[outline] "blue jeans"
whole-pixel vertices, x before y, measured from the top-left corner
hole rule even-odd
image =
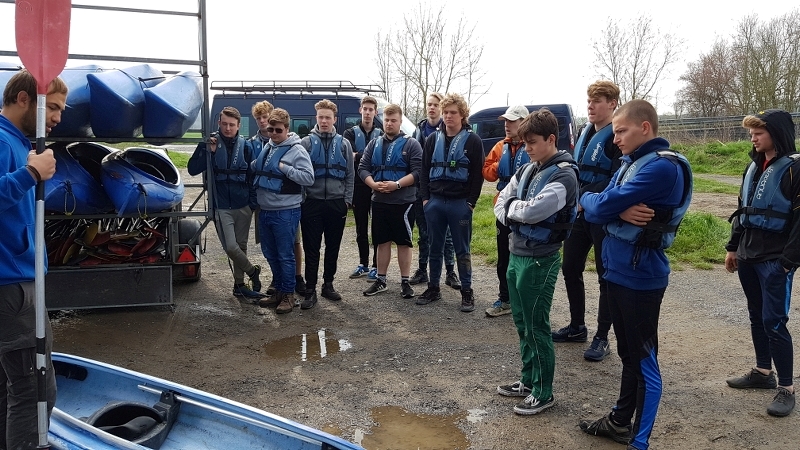
[[[436,196],[432,196],[424,208],[424,213],[426,217],[429,238],[430,286],[436,286],[440,284],[442,264],[446,234],[448,227],[451,232],[458,270],[462,289],[471,289],[471,261],[470,246],[472,230],[472,211],[469,207],[465,198],[455,199]]]
[[[419,268],[427,272],[429,257],[429,242],[427,224],[421,199],[418,198],[414,203],[415,209],[415,222],[418,229],[418,254]],[[444,259],[445,265],[449,268],[453,267],[455,263],[454,258],[454,251],[452,238],[449,228],[445,236]]]
[[[301,207],[291,209],[281,210],[260,210],[259,215],[259,231],[262,252],[270,266],[276,290],[283,293],[292,293],[295,288],[295,263],[294,242],[301,215]]]

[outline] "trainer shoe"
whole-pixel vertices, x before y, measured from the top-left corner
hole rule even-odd
[[[579,424],[581,430],[588,434],[596,436],[606,437],[618,443],[625,444],[629,444],[632,433],[632,429],[631,425],[621,426],[615,424],[611,421],[610,414],[595,421],[582,420]]]
[[[470,289],[465,289],[461,290],[462,302],[461,301],[460,311],[465,312],[471,312],[475,310],[474,301],[474,293],[473,289],[469,288]]]
[[[785,387],[778,387],[778,390],[772,401],[768,407],[767,412],[770,416],[783,417],[788,416],[794,408],[795,404],[795,395],[793,392],[789,392]]]
[[[374,267],[369,270],[366,280],[368,282],[372,282],[377,281],[377,268]]]
[[[380,280],[376,280],[370,287],[363,291],[363,296],[373,296],[379,293],[387,290],[387,286],[386,283]]]
[[[570,325],[551,333],[553,342],[586,342],[588,339],[588,332],[585,325],[581,325],[576,329]]]
[[[343,297],[334,289],[332,282],[323,283],[321,290],[321,295],[329,300],[334,301],[340,301]]]
[[[427,270],[420,268],[418,268],[414,274],[409,280],[410,285],[415,285],[423,283],[428,283],[429,281]]]
[[[503,315],[512,314],[510,302],[503,302],[497,299],[491,307],[485,310],[487,317],[498,317]]]
[[[609,355],[611,352],[608,340],[597,336],[595,336],[589,348],[585,351],[584,358],[589,361],[598,362],[602,361],[605,357]]]
[[[513,397],[528,397],[531,393],[531,389],[525,386],[520,380],[514,383],[509,385],[499,385],[497,388],[497,393],[504,396]]]
[[[429,286],[417,299],[415,303],[417,305],[426,305],[434,301],[437,301],[441,299],[441,292],[439,286],[433,287],[429,285]]]
[[[549,399],[544,400],[535,398],[533,395],[528,395],[522,402],[514,406],[513,410],[516,414],[523,415],[534,415],[552,407],[556,404],[552,395]]]
[[[307,288],[305,281],[302,275],[296,275],[296,280],[295,293],[301,296],[305,295]]]
[[[233,290],[233,294],[235,297],[253,299],[259,299],[265,297],[262,293],[251,290],[247,285],[242,283],[243,284],[234,284]]]
[[[364,276],[367,276],[369,271],[365,266],[361,265],[359,265],[349,276],[350,279],[355,279],[360,278]]]
[[[305,292],[302,302],[301,301],[300,308],[303,310],[311,309],[316,305],[318,300],[316,290],[314,289],[310,289]]]
[[[729,387],[740,389],[746,389],[750,388],[755,389],[773,389],[777,387],[777,381],[774,372],[770,371],[768,375],[763,374],[754,368],[749,372],[740,377],[732,378],[726,380]]]
[[[259,276],[261,272],[261,267],[258,265],[253,265],[253,270],[251,274],[248,274],[252,284],[252,291],[260,292],[262,285]]]
[[[405,281],[401,282],[401,292],[402,298],[406,299],[410,299],[414,297],[415,293],[413,289],[408,281]]]
[[[276,314],[283,314],[292,312],[294,305],[294,292],[287,293],[283,292],[278,292],[277,295],[280,301],[276,309]]]
[[[460,280],[458,276],[455,271],[451,271],[446,274],[445,284],[456,290],[460,290],[461,288]]]

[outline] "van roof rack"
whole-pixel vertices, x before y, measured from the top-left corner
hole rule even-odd
[[[320,93],[360,93],[367,94],[386,93],[380,86],[372,84],[364,85],[357,85],[347,80],[312,80],[304,81],[282,80],[254,81],[236,81],[216,80],[211,82],[210,89],[224,92],[240,92],[249,93],[254,92],[273,93],[297,93],[301,94]]]

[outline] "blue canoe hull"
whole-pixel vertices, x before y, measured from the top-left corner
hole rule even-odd
[[[143,89],[157,85],[165,77],[161,71],[146,64],[142,64],[119,70],[111,70],[100,73],[87,74],[87,78],[90,89],[90,113],[91,127],[95,136],[100,137],[117,138],[136,137],[140,135],[143,124],[145,97]]]
[[[154,87],[144,89],[145,101],[144,123],[142,131],[145,138],[181,138],[195,121],[200,113],[203,103],[203,97],[200,87],[201,77],[199,73],[187,71],[179,73]]]
[[[360,447],[337,437],[252,407],[166,380],[76,356],[53,353],[53,360],[57,375],[58,398],[51,420],[48,438],[53,449],[62,450],[92,449],[96,450],[119,449],[146,450],[142,443],[160,442],[152,447],[162,450],[185,449],[293,449],[364,450]],[[103,431],[85,422],[110,424],[100,417],[115,417],[125,421],[121,414],[108,414],[131,406],[151,407],[163,399],[161,392],[165,392],[180,405],[169,424],[159,424],[127,441]],[[83,422],[76,418],[89,418]],[[160,425],[163,429],[156,435]]]
[[[184,196],[184,187],[178,170],[167,156],[158,150],[133,147],[110,154],[103,159],[101,178],[105,191],[111,199],[119,216],[136,215],[141,216],[152,213],[168,210],[180,203]]]
[[[90,120],[90,90],[87,78],[87,74],[94,74],[103,72],[99,65],[85,65],[66,69],[59,75],[68,86],[68,95],[66,101],[66,109],[62,112],[61,121],[57,126],[53,128],[50,136],[57,137],[88,137],[92,136]]]
[[[101,184],[101,163],[104,157],[117,150],[97,143],[75,143],[63,148],[56,148],[54,152],[57,170],[53,177],[45,182],[45,210],[52,213],[61,214],[100,214],[114,211],[114,206]]]

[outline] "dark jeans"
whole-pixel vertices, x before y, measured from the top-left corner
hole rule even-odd
[[[0,450],[13,449],[36,449],[38,444],[37,385],[35,338],[35,309],[34,282],[23,283],[0,286],[0,365],[0,409],[3,413],[0,423]],[[52,333],[48,319],[46,323],[46,392],[48,417],[55,403],[56,397],[56,382],[51,360],[52,342]]]
[[[648,443],[656,416],[662,393],[662,379],[657,359],[658,347],[658,324],[661,304],[666,288],[651,290],[635,290],[607,281],[610,310],[615,334],[617,338],[618,353],[623,365],[619,397],[612,413],[614,421],[623,425],[631,423],[634,416],[631,446],[642,449],[648,448]]]
[[[570,235],[564,242],[562,271],[570,309],[570,325],[576,328],[585,324],[585,286],[583,276],[589,251],[594,245],[595,263],[599,284],[598,325],[596,336],[607,339],[611,324],[611,316],[608,307],[608,297],[605,280],[603,276],[605,269],[602,264],[602,244],[605,234],[602,225],[595,224],[585,221],[582,214],[576,218]]]
[[[364,184],[359,183],[355,183],[354,187],[353,206],[353,213],[355,222],[356,234],[356,242],[358,247],[359,257],[359,264],[365,267],[369,267],[369,255],[370,241],[368,232],[369,228],[369,220],[371,209],[371,202],[372,190]],[[373,246],[373,252],[372,267],[376,266],[375,252]]]
[[[290,293],[294,291],[296,282],[296,263],[294,251],[294,245],[297,228],[301,214],[301,207],[291,209],[281,210],[260,210],[259,215],[259,233],[262,252],[270,266],[275,287],[279,292]]]
[[[746,297],[749,314],[751,334],[756,356],[756,367],[770,370],[774,362],[780,387],[793,385],[793,345],[791,336],[786,326],[790,304],[794,269],[786,273],[779,261],[775,259],[758,263],[749,263],[738,259],[738,275]]]
[[[428,231],[422,200],[418,198],[415,203],[415,221],[419,234],[418,240],[419,262],[419,268],[427,271],[428,264],[430,253]],[[444,259],[446,267],[454,267],[455,263],[455,255],[452,238],[449,227],[445,236]]]
[[[462,289],[470,289],[472,280],[470,245],[472,232],[472,212],[464,198],[457,199],[433,196],[424,207],[427,222],[429,240],[430,286],[438,286],[440,282],[446,232],[449,226],[452,237]]]
[[[497,274],[499,282],[499,288],[498,299],[505,303],[509,303],[509,288],[507,280],[507,273],[510,255],[509,244],[509,237],[512,230],[497,220],[496,223],[497,238],[496,236],[498,258],[497,261]]]
[[[302,229],[302,236],[305,259],[305,274],[307,289],[315,289],[318,279],[318,273],[323,235],[325,240],[325,249],[323,275],[323,282],[333,282],[337,269],[337,262],[346,219],[347,209],[344,199],[322,200],[307,198],[303,204],[300,222]]]

